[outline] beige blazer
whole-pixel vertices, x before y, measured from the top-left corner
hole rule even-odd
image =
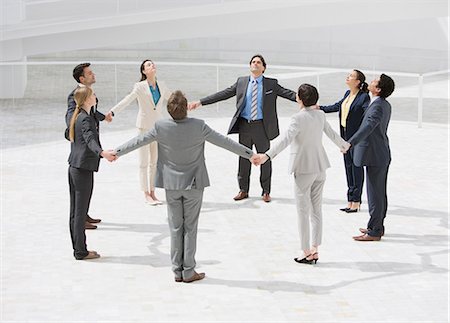
[[[137,99],[139,107],[136,123],[136,127],[148,130],[153,127],[156,121],[157,120],[162,118],[166,111],[166,106],[165,104],[172,93],[166,86],[164,82],[156,81],[160,91],[161,97],[156,106],[155,106],[148,82],[145,80],[135,84],[133,90],[110,110],[114,113],[115,115],[130,105],[133,101]]]
[[[291,143],[291,150],[289,164],[289,172],[299,174],[320,173],[331,167],[322,143],[322,135],[323,131],[339,148],[345,148],[345,141],[334,131],[326,120],[324,111],[308,107],[293,115],[288,130],[274,141],[271,148],[265,153],[272,159]]]

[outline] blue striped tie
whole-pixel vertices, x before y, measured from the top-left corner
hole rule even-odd
[[[252,90],[252,94],[251,113],[251,120],[256,120],[257,116],[257,97],[258,91],[257,86],[257,82],[258,81],[254,80],[252,81],[253,85]]]

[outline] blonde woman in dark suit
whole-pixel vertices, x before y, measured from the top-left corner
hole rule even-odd
[[[350,139],[360,127],[363,117],[364,112],[369,105],[370,99],[368,92],[368,85],[365,81],[365,76],[361,71],[354,69],[346,78],[346,83],[349,88],[342,99],[332,105],[326,106],[320,106],[320,109],[326,113],[335,112],[339,112],[340,136],[345,140]],[[353,160],[353,148],[346,154],[344,154],[344,161],[348,188],[347,193],[348,206],[339,210],[349,213],[357,212],[360,208],[362,191],[364,179],[364,174],[363,167],[356,166]]]
[[[91,109],[96,103],[96,99],[95,95],[90,87],[78,87],[74,93],[74,99],[76,103],[75,109],[70,120],[69,129],[69,139],[71,142],[71,150],[68,161],[70,166],[68,172],[70,196],[70,231],[73,249],[74,258],[78,260],[93,259],[101,256],[95,251],[88,251],[86,244],[85,226],[86,216],[92,194],[94,179],[93,173],[98,171],[99,163],[102,157],[112,161],[116,159],[115,155],[110,151],[104,151],[100,144],[96,121],[91,114]]]
[[[139,107],[136,123],[139,134],[144,134],[154,126],[155,122],[163,117],[163,112],[165,109],[165,104],[172,93],[163,82],[156,79],[156,64],[152,61],[148,59],[142,62],[140,66],[141,80],[135,84],[133,90],[124,98],[112,108],[108,114],[114,116],[130,105],[133,101],[137,100]],[[144,193],[144,197],[146,202],[151,205],[163,204],[155,195],[155,178],[157,158],[157,143],[154,142],[139,149],[139,163],[140,171],[139,173],[141,189]]]

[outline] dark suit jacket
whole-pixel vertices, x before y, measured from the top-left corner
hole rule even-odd
[[[65,118],[66,122],[65,138],[69,141],[69,131],[70,121],[74,112],[76,107],[76,103],[74,99],[74,93],[78,87],[78,85],[69,95],[67,101],[68,107]],[[96,97],[96,104],[91,110],[91,116],[93,116],[96,126],[98,132],[99,130],[99,122],[104,120],[105,119],[105,115],[98,111],[97,108],[98,103],[98,99]]]
[[[263,100],[262,104],[263,110],[263,123],[266,134],[269,140],[276,138],[279,134],[279,127],[278,122],[276,101],[278,96],[288,99],[295,102],[296,100],[296,93],[290,90],[284,88],[278,84],[278,80],[270,78],[263,77]],[[238,78],[236,83],[224,90],[204,98],[200,100],[202,105],[207,105],[228,99],[236,95],[236,111],[232,119],[228,130],[228,134],[235,133],[239,133],[239,118],[242,111],[245,106],[247,88],[251,77],[247,76]]]
[[[341,124],[341,106],[343,101],[349,96],[350,92],[351,91],[347,90],[343,98],[339,101],[332,105],[326,106],[320,106],[320,109],[326,113],[335,112],[339,111],[339,115],[340,135],[344,140],[348,140],[358,129],[362,121],[364,112],[368,106],[370,102],[370,98],[368,94],[360,91],[355,98],[350,107],[346,123],[346,128],[343,128]]]
[[[75,124],[75,135],[74,142],[71,143],[71,152],[68,161],[72,167],[93,171],[98,171],[99,164],[102,150],[99,139],[99,136],[94,118],[86,113],[86,111],[82,109],[79,114]]]
[[[348,141],[353,147],[353,160],[356,166],[371,166],[384,167],[390,165],[391,157],[389,145],[389,140],[387,136],[387,130],[391,115],[391,104],[383,98],[380,97],[367,108],[364,114],[363,120],[359,129]]]

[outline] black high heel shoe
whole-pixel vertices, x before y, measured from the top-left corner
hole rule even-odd
[[[345,212],[346,212],[351,208],[345,207],[347,208],[341,208],[338,210]]]
[[[314,261],[314,264],[316,264],[319,258],[318,259],[318,254],[317,252],[313,254],[311,254],[301,259],[297,258],[294,258],[294,261],[298,263],[307,264],[312,264]],[[310,257],[314,257],[311,259],[306,259]],[[317,254],[317,259],[316,257]]]
[[[298,263],[307,264],[312,264],[313,260],[314,259],[309,260],[307,258],[311,256],[311,254],[301,259],[297,258],[294,258],[294,261]]]
[[[349,208],[344,212],[349,213],[358,213],[356,212],[360,211],[361,206],[361,202],[358,207],[354,209],[350,208]]]

